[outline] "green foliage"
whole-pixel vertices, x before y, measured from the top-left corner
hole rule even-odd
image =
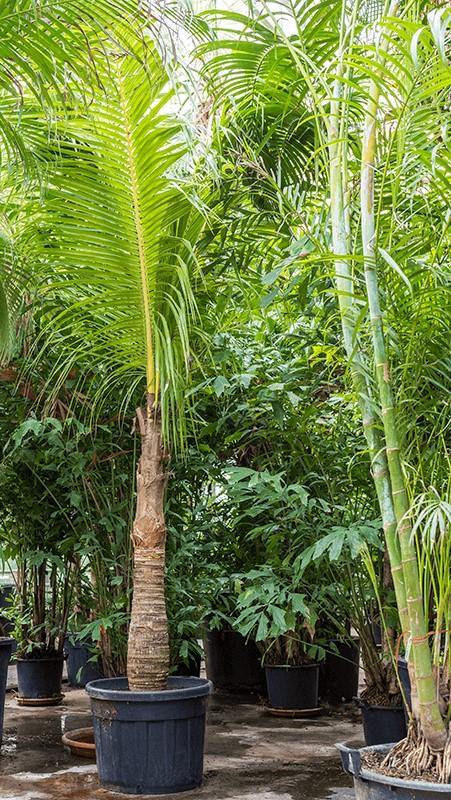
[[[316,586],[312,590],[304,585],[289,570],[279,575],[269,566],[251,571],[241,578],[242,584],[237,598],[238,614],[235,625],[236,629],[244,636],[251,636],[260,646],[266,663],[295,666],[313,660],[321,660],[325,655],[325,651],[320,645],[321,639],[318,635],[316,629],[319,618],[327,603],[327,591],[324,587]]]

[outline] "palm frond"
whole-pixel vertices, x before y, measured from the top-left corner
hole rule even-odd
[[[119,54],[110,62],[108,91],[97,95],[86,116],[75,115],[60,127],[60,159],[51,180],[46,209],[53,236],[42,245],[41,291],[44,304],[43,320],[47,327],[44,336],[59,342],[67,354],[63,364],[67,373],[73,362],[98,364],[103,392],[118,391],[119,379],[125,394],[141,380],[142,389],[159,398],[166,437],[172,420],[174,434],[191,360],[190,332],[197,325],[197,309],[191,280],[201,279],[195,249],[204,221],[202,213],[177,186],[170,173],[182,166],[185,149],[179,121],[166,110],[173,97],[162,63],[154,50],[144,66],[133,57]]]

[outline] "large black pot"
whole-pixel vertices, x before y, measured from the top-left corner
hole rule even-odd
[[[62,690],[63,655],[50,657],[38,658],[20,658],[16,660],[18,684],[18,694],[17,699],[20,705],[56,705],[60,703],[63,697]]]
[[[126,678],[103,679],[88,684],[86,690],[91,698],[98,773],[102,786],[111,790],[133,794],[168,794],[197,788],[202,784],[203,769],[205,721],[207,701],[212,686],[208,680],[190,677],[168,677],[168,690],[148,692],[129,692]]]
[[[356,641],[333,639],[330,644],[332,649],[327,650],[326,657],[320,668],[319,693],[320,698],[332,704],[337,704],[344,701],[349,702],[357,695],[359,682],[359,647]]]
[[[392,744],[358,749],[342,744],[337,745],[341,755],[342,764],[345,771],[353,777],[356,800],[445,800],[451,798],[451,785],[396,778],[387,776],[368,770],[361,762],[361,756],[366,752],[378,751],[387,754]]]
[[[4,711],[4,707],[7,683],[8,667],[12,649],[13,640],[9,638],[0,638],[0,747],[2,742]]]
[[[266,691],[265,673],[261,663],[261,657],[255,642],[246,640],[240,633],[230,630],[212,630],[205,633],[204,644],[207,676],[212,682],[215,688],[238,692],[248,690],[262,692]]]
[[[360,699],[358,703],[361,709],[365,742],[367,746],[377,745],[389,743],[395,743],[406,737],[407,733],[406,721],[403,706],[390,707],[370,705]]]
[[[319,664],[310,664],[299,666],[265,666],[269,703],[274,708],[297,710],[311,709],[318,707]]]
[[[64,651],[67,661],[67,668],[68,682],[70,686],[84,688],[87,683],[102,678],[103,674],[100,663],[92,660],[94,644],[90,639],[78,640],[75,634],[68,634],[65,639],[64,647]]]

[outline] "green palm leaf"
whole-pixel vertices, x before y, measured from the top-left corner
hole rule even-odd
[[[64,343],[68,352],[63,368],[68,371],[73,363],[84,359],[99,366],[102,394],[122,388],[125,403],[141,380],[148,394],[159,397],[165,430],[169,434],[169,421],[181,406],[191,357],[189,330],[196,326],[197,310],[190,279],[199,272],[194,246],[203,226],[203,216],[170,177],[171,170],[180,169],[185,151],[180,123],[164,109],[172,98],[161,62],[154,52],[144,68],[134,57],[119,55],[110,62],[108,93],[98,93],[87,117],[75,116],[65,124],[60,161],[52,177],[47,207],[52,230],[51,242],[44,242],[41,284],[45,299],[46,336]]]

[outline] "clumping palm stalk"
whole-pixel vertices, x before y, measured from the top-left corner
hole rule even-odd
[[[417,553],[412,530],[411,513],[401,455],[399,420],[391,378],[378,277],[377,243],[378,237],[378,207],[375,195],[375,181],[381,89],[386,62],[390,59],[392,42],[387,31],[379,33],[373,69],[365,96],[365,113],[362,129],[360,188],[360,222],[366,297],[370,320],[372,351],[370,356],[376,379],[375,391],[370,384],[364,385],[362,349],[358,327],[353,275],[350,265],[354,255],[350,238],[346,231],[345,207],[346,187],[343,182],[349,137],[351,128],[343,95],[344,78],[343,65],[350,62],[345,30],[347,15],[344,8],[342,32],[343,51],[340,55],[340,70],[336,81],[329,128],[331,210],[334,253],[346,258],[335,261],[335,273],[346,351],[353,370],[354,383],[359,395],[366,435],[373,458],[373,473],[380,504],[403,635],[410,651],[409,668],[413,692],[412,701],[413,718],[407,740],[394,748],[385,761],[386,766],[422,772],[434,765],[439,778],[443,782],[451,781],[451,743],[446,717],[446,705],[440,695],[440,677],[433,671],[427,622],[424,612]],[[393,0],[385,5],[382,16],[392,21],[400,11],[400,2]],[[348,308],[354,309],[354,320],[348,316]],[[414,756],[411,752],[412,746],[417,750]],[[376,417],[373,409],[380,409]]]
[[[445,332],[450,309],[445,300],[430,322],[427,309],[444,297],[447,278],[445,262],[447,169],[449,175],[449,140],[442,128],[451,77],[446,43],[451,12],[446,6],[428,0],[360,2],[305,0],[281,4],[266,0],[247,17],[226,17],[214,23],[224,37],[203,44],[200,51],[207,59],[205,71],[234,121],[249,118],[253,109],[269,142],[274,139],[274,129],[286,145],[272,172],[256,134],[252,141],[247,128],[241,139],[248,166],[278,195],[279,208],[298,212],[299,230],[292,233],[307,240],[311,254],[303,252],[303,266],[333,263],[333,277],[339,306],[344,347],[363,424],[382,521],[412,685],[413,719],[407,740],[393,749],[385,765],[409,775],[427,775],[430,769],[441,782],[451,781],[449,674],[446,670],[448,631],[441,631],[446,653],[442,661],[436,623],[431,627],[424,608],[431,610],[426,588],[432,580],[438,603],[432,614],[441,619],[450,594],[432,577],[425,577],[421,533],[415,519],[414,483],[409,480],[413,468],[407,461],[416,401],[426,378],[429,391],[439,394],[449,383],[449,365],[439,366],[446,357],[442,339],[429,348],[411,397],[406,397],[406,378],[418,362],[415,343],[420,329],[437,328],[435,320],[441,313]],[[301,162],[297,157],[296,144],[287,137],[289,113],[307,108],[316,146]],[[283,98],[285,106],[274,124],[270,113]],[[431,658],[431,635],[435,635],[434,665]],[[298,172],[297,185],[284,166]],[[235,38],[232,32],[239,21],[242,27]],[[221,62],[223,49],[227,53],[226,66]],[[229,103],[225,93],[230,92],[235,104]],[[449,562],[442,548],[444,569]],[[288,90],[283,78],[290,74]],[[395,641],[391,651],[395,662]]]

